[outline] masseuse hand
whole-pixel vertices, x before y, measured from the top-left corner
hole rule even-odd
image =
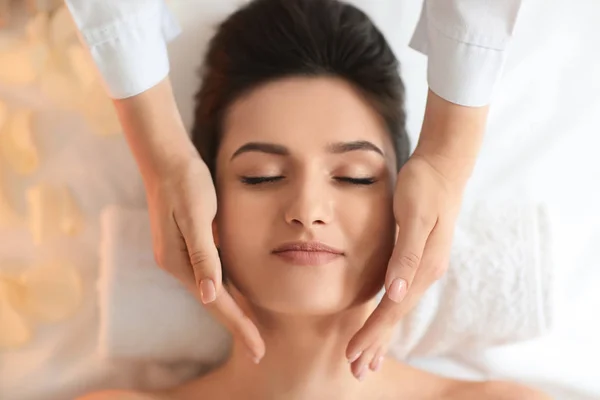
[[[378,369],[378,365],[385,354],[395,325],[410,311],[430,286],[445,273],[448,264],[455,223],[461,205],[464,188],[471,173],[478,153],[487,115],[487,107],[477,108],[462,107],[448,102],[430,92],[428,98],[424,122],[419,142],[415,151],[399,172],[394,195],[393,211],[399,230],[396,244],[389,262],[385,282],[386,295],[364,325],[348,344],[346,355],[351,363],[352,372],[356,375],[364,368]]]
[[[160,266],[183,282],[192,292],[197,294],[202,302],[229,330],[246,344],[253,359],[260,359],[264,352],[264,345],[256,327],[243,313],[227,291],[222,286],[222,274],[220,260],[213,239],[212,222],[216,214],[217,207],[215,189],[208,168],[198,156],[191,156],[186,160],[166,168],[152,178],[146,178],[147,195],[151,224],[155,257]]]
[[[222,274],[220,261],[213,238],[212,225],[217,209],[216,193],[208,168],[199,156],[186,134],[172,94],[169,78],[140,95],[114,102],[127,139],[141,171],[146,190],[155,258],[160,267],[175,277],[202,301],[209,310],[239,340],[247,345],[249,354],[255,360],[262,358],[265,352],[264,343],[255,325],[245,315],[222,285]]]

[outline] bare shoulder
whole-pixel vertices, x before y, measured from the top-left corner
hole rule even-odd
[[[538,390],[516,383],[501,381],[487,381],[485,382],[461,382],[454,385],[447,398],[450,400],[478,400],[482,399],[497,400],[553,400],[550,396]]]
[[[107,390],[109,391],[104,391],[92,393],[86,395],[82,397],[77,398],[76,400],[169,400],[164,397],[157,397],[156,395],[152,395],[143,393],[130,391],[112,390]]]

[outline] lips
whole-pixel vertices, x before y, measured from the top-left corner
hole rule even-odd
[[[273,254],[281,258],[288,263],[295,265],[316,266],[323,265],[343,256],[344,253],[340,250],[324,244],[320,242],[289,242],[273,250]]]
[[[290,242],[282,245],[277,248],[273,251],[274,253],[290,251],[315,252],[326,252],[334,254],[342,255],[344,253],[342,251],[329,246],[324,244],[320,242],[302,242]]]

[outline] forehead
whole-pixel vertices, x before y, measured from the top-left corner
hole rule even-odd
[[[250,141],[260,141],[278,143],[299,150],[311,147],[324,147],[327,143],[357,140],[369,140],[393,156],[392,143],[383,120],[363,96],[350,84],[340,79],[329,77],[293,77],[270,82],[259,87],[237,100],[231,105],[224,122],[221,144],[221,149],[226,152],[232,152],[241,145]]]

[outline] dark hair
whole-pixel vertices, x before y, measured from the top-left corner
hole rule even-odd
[[[334,76],[345,80],[358,89],[384,120],[391,136],[395,149],[398,170],[409,157],[409,143],[405,128],[404,87],[399,74],[399,64],[392,50],[382,34],[366,14],[355,7],[337,0],[254,0],[239,9],[220,24],[209,44],[202,71],[202,84],[196,96],[195,121],[192,132],[192,140],[215,179],[215,162],[220,141],[222,126],[228,107],[241,96],[262,84],[290,76]]]

